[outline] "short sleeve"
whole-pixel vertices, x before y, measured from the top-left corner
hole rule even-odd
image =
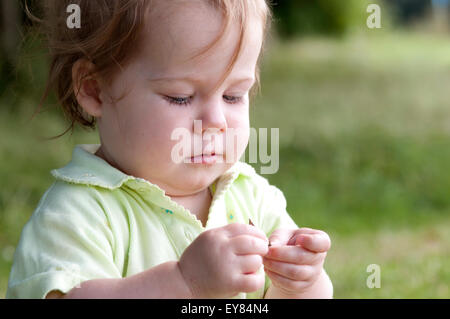
[[[106,216],[102,211],[101,202],[94,196],[95,190],[89,187],[80,185],[72,185],[62,182],[57,182],[45,194],[22,231],[20,239],[14,255],[13,263],[8,284],[7,298],[45,298],[48,292],[56,290],[66,293],[84,281],[97,278],[121,278],[121,273],[114,263],[114,239]]]
[[[258,205],[258,223],[268,238],[272,233],[272,232],[280,227],[297,229],[298,227],[287,211],[287,203],[284,195],[281,190],[276,187],[277,186],[270,185],[267,179],[257,175],[257,192],[256,190]],[[272,282],[266,273],[265,278],[264,295]]]
[[[281,190],[276,187],[272,185],[268,184],[265,189],[262,198],[260,206],[260,219],[261,227],[268,237],[272,234],[272,232],[278,228],[282,227],[291,228],[298,228],[297,224],[293,220],[289,214],[286,209],[287,205],[285,197]]]

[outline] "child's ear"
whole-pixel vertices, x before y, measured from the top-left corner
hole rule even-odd
[[[72,71],[72,82],[75,96],[79,104],[85,112],[94,117],[101,117],[102,111],[102,102],[99,82],[95,75],[95,65],[86,59],[80,59],[73,64]]]

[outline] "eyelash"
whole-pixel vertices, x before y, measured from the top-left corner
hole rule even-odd
[[[185,97],[187,98],[181,97],[177,97],[165,96],[165,98],[171,105],[186,106],[192,103],[190,99],[193,97]],[[235,101],[231,102],[227,102],[230,104],[237,104],[243,101],[243,97],[232,96],[228,96],[224,95],[224,97],[232,98]]]

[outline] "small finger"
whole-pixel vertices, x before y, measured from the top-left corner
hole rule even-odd
[[[261,267],[263,263],[262,257],[259,255],[243,255],[238,257],[238,266],[242,274],[250,274],[255,272],[259,270]]]
[[[291,237],[292,237],[296,230],[294,229],[279,228],[272,232],[272,233],[269,238],[270,246],[278,246],[287,244],[287,243]]]
[[[305,265],[300,265],[281,262],[263,258],[264,269],[269,270],[278,274],[286,278],[296,281],[305,281],[310,279],[314,277],[315,273],[315,268],[311,266]]]
[[[229,237],[233,237],[246,234],[247,235],[258,237],[264,240],[267,240],[267,237],[265,233],[261,230],[254,226],[241,223],[233,223],[224,227],[226,230]]]
[[[322,252],[326,252],[330,249],[331,243],[329,238],[328,235],[324,233],[319,233],[321,234],[302,234],[297,236],[296,240],[296,244],[298,244],[307,249],[311,251],[320,253]]]
[[[322,234],[326,234],[326,233],[320,230],[310,228],[306,227],[296,229],[293,233],[293,235],[289,240],[288,245],[294,245],[296,244],[296,240],[299,235],[311,235]]]
[[[288,278],[284,276],[272,271],[268,269],[265,269],[265,271],[268,276],[271,280],[273,285],[279,288],[280,288],[288,293],[292,293],[294,294],[299,291],[301,291],[308,287],[312,284],[310,281],[295,281]]]
[[[306,227],[302,227],[302,228],[297,229],[296,233],[301,234],[314,234],[323,233],[323,231]]]
[[[247,235],[239,235],[230,239],[230,244],[232,247],[234,252],[238,255],[255,254],[262,255],[266,255],[268,251],[268,241],[262,239],[258,237]]]
[[[253,292],[259,289],[264,286],[265,282],[265,277],[264,275],[257,272],[253,272],[255,273],[246,274],[242,274],[236,278],[238,280],[234,280],[234,284],[233,285],[236,289],[237,291],[244,292]]]
[[[288,263],[303,265],[313,265],[318,263],[325,258],[325,253],[318,253],[312,252],[299,246],[278,246],[274,247],[269,247],[268,253],[265,256],[265,258]]]

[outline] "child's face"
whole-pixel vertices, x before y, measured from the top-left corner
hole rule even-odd
[[[128,174],[146,179],[164,189],[168,195],[179,196],[188,195],[201,191],[235,163],[241,157],[247,145],[249,136],[249,108],[248,93],[254,82],[256,65],[262,42],[262,25],[258,19],[252,19],[249,31],[250,37],[244,40],[242,53],[229,76],[216,92],[211,92],[225,72],[237,45],[239,32],[237,25],[233,25],[230,33],[215,47],[205,55],[195,60],[188,60],[199,50],[212,42],[220,32],[222,18],[219,12],[200,1],[185,3],[181,7],[167,8],[169,1],[156,1],[152,12],[148,18],[141,50],[114,80],[107,90],[116,99],[127,93],[120,99],[114,103],[103,95],[101,115],[98,120],[103,156],[112,164]],[[202,132],[195,132],[199,136],[215,132],[223,141],[220,149],[216,146],[213,150],[217,154],[224,153],[220,163],[213,164],[183,163],[175,163],[171,157],[172,148],[180,141],[171,139],[172,132],[178,128],[185,128],[194,136],[194,120],[202,120]],[[233,159],[226,156],[226,133],[231,127],[239,132]],[[189,105],[170,104],[167,96],[182,98],[177,102],[191,100]],[[193,77],[199,81],[167,80],[162,79],[173,78],[180,79],[187,77]],[[241,102],[234,104],[233,97],[243,97]],[[205,141],[202,145],[202,150],[209,148]]]

